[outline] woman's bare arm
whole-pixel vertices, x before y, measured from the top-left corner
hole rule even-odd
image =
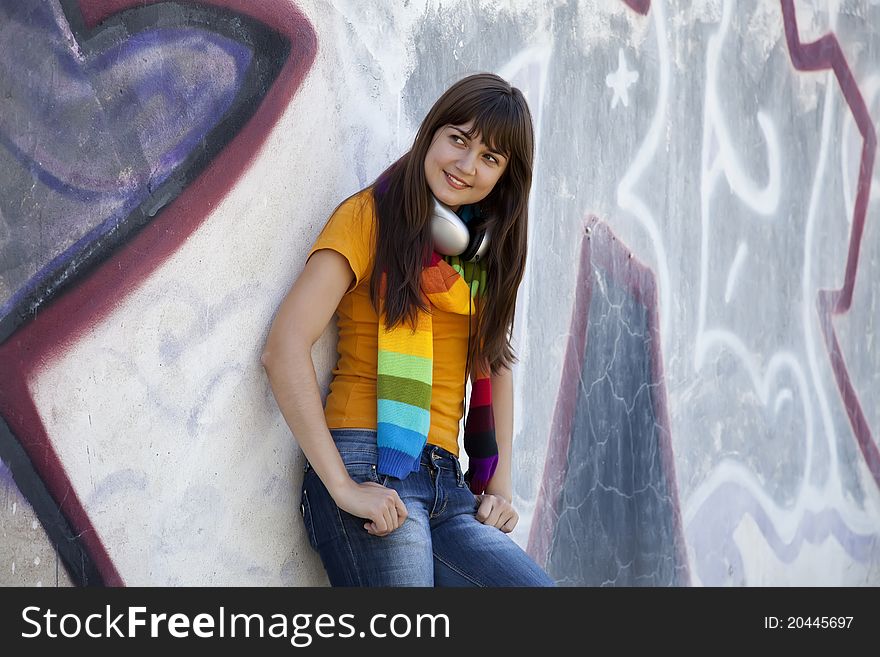
[[[365,526],[371,534],[384,535],[396,529],[407,516],[406,509],[396,492],[373,483],[357,484],[349,476],[327,426],[310,350],[332,318],[341,299],[355,278],[346,258],[331,249],[322,249],[314,253],[284,299],[273,321],[261,359],[280,410],[307,459],[338,505],[354,515],[372,520]]]
[[[488,483],[484,494],[477,496],[479,504],[476,514],[477,519],[484,523],[498,528],[506,533],[512,532],[518,522],[518,514],[512,505],[512,472],[513,396],[513,379],[511,369],[504,368],[498,374],[491,376],[492,392],[492,404],[499,460],[495,472]]]
[[[513,425],[513,378],[511,369],[504,368],[497,374],[491,376],[492,396],[492,404],[496,438],[499,458],[495,473],[488,483],[486,492],[504,497],[508,502],[512,502],[512,447]]]

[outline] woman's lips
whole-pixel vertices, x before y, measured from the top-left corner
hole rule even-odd
[[[457,190],[462,190],[471,186],[467,184],[444,171],[445,176],[448,184],[452,187]]]

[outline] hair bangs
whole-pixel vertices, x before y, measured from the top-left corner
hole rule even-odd
[[[508,158],[514,153],[523,150],[516,147],[522,143],[523,127],[523,121],[528,119],[522,116],[512,97],[506,94],[495,96],[492,102],[482,104],[473,118],[473,124],[471,132],[480,134],[482,140],[491,150],[499,153]]]
[[[486,90],[481,93],[474,94],[464,102],[458,103],[452,107],[444,124],[461,125],[473,121],[471,129],[464,133],[469,138],[479,135],[488,148],[508,158],[520,149],[516,148],[517,144],[521,144],[525,130],[523,126],[524,122],[530,121],[530,117],[524,117],[517,104],[510,95],[492,90]]]

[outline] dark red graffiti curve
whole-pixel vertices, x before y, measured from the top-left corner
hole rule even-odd
[[[106,315],[131,291],[177,250],[202,223],[247,169],[272,128],[295,94],[315,58],[317,41],[313,28],[301,12],[286,0],[201,0],[203,4],[218,6],[252,17],[287,37],[291,45],[291,52],[274,83],[251,118],[199,176],[152,221],[132,239],[116,251],[79,284],[50,304],[0,346],[0,368],[5,382],[0,388],[0,413],[7,421],[38,472],[92,558],[106,585],[120,586],[125,584],[81,502],[62,463],[54,449],[27,384],[38,371],[64,352],[75,340]],[[83,20],[91,27],[124,9],[156,3],[161,0],[79,0]]]
[[[843,354],[833,324],[833,316],[847,313],[851,307],[860,250],[865,223],[876,147],[876,135],[871,118],[854,77],[835,35],[830,33],[811,43],[800,42],[793,0],[781,0],[781,5],[786,39],[792,63],[797,70],[808,71],[832,69],[863,139],[858,184],[843,286],[837,290],[820,290],[817,295],[817,310],[836,381],[854,433],[867,465],[877,484],[880,485],[880,453],[862,409],[858,394],[852,384]]]
[[[629,7],[638,13],[646,16],[650,8],[650,0],[623,0]]]
[[[648,330],[651,335],[649,374],[657,426],[658,453],[671,500],[673,531],[675,536],[676,560],[683,568],[681,585],[689,585],[689,575],[671,437],[660,336],[657,290],[654,273],[637,258],[613,233],[606,223],[591,215],[586,219],[580,259],[568,342],[563,362],[562,380],[551,426],[550,437],[541,484],[538,494],[527,546],[528,553],[540,563],[544,563],[552,545],[556,515],[564,484],[573,426],[578,400],[578,386],[563,383],[580,380],[587,343],[587,334],[593,285],[592,263],[615,273],[615,277],[646,310]]]

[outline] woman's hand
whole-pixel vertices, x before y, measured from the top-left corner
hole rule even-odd
[[[376,482],[368,481],[360,484],[349,478],[349,483],[340,490],[333,493],[332,497],[339,508],[357,517],[371,520],[364,525],[364,529],[373,536],[386,536],[403,524],[408,515],[407,510],[396,490],[382,486]]]
[[[479,521],[485,524],[496,527],[505,533],[510,533],[515,527],[518,521],[518,515],[512,505],[508,500],[501,496],[488,493],[474,496],[479,505],[475,515]]]

